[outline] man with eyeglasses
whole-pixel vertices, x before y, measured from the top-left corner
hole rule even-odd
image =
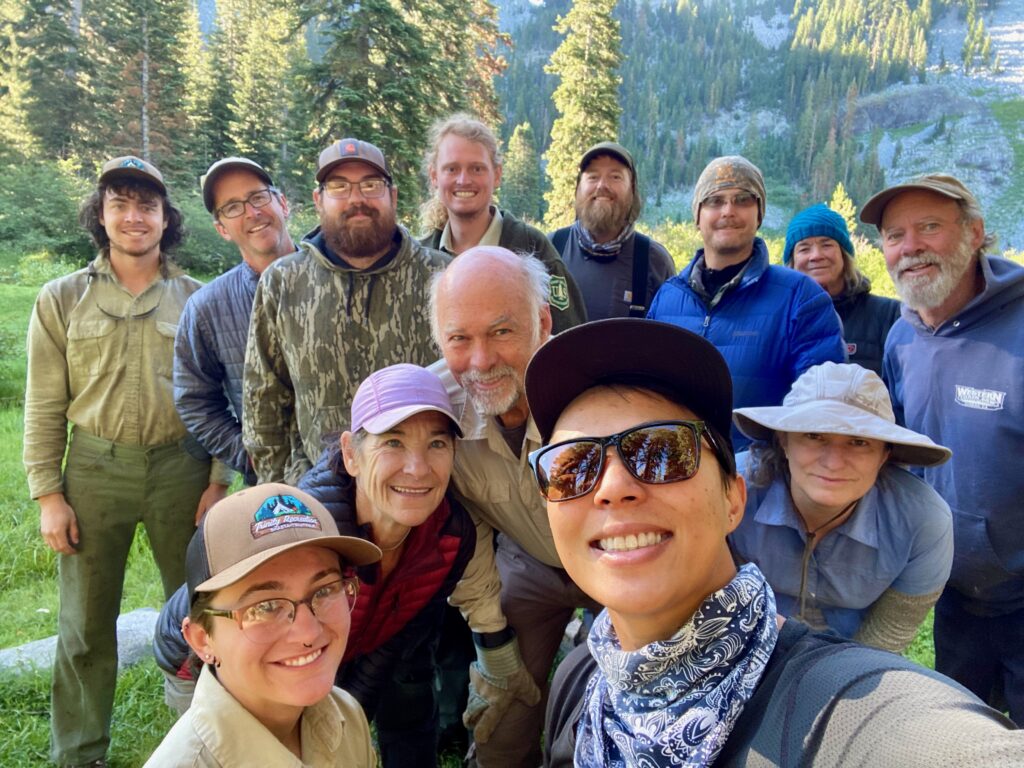
[[[158,169],[143,159],[126,155],[104,163],[95,189],[81,207],[80,220],[99,250],[88,266],[46,284],[39,292],[29,324],[24,443],[24,461],[31,496],[40,502],[40,531],[47,546],[58,554],[60,607],[52,686],[51,759],[59,765],[105,766],[117,674],[116,626],[127,558],[139,523],[144,524],[167,598],[185,578],[185,552],[196,522],[224,493],[232,472],[211,458],[188,432],[175,410],[171,382],[174,336],[184,304],[201,286],[169,258],[182,236],[183,220]]]
[[[190,298],[182,314],[175,343],[174,385],[175,405],[185,425],[207,451],[244,476],[250,486],[256,479],[242,441],[242,380],[251,309],[261,274],[277,259],[297,250],[287,229],[288,203],[263,166],[244,157],[228,157],[214,162],[200,180],[203,201],[220,236],[238,247],[242,262],[200,289]]]
[[[634,158],[621,144],[605,140],[589,148],[581,158],[576,183],[576,221],[570,226],[556,231],[549,237],[576,281],[585,299],[588,319],[594,320],[612,317],[644,317],[652,299],[662,284],[677,272],[672,258],[661,244],[634,229],[642,208]]]
[[[665,283],[656,295],[646,316],[683,327],[711,341],[724,356],[734,381],[735,407],[779,406],[795,380],[810,367],[827,361],[845,362],[846,356],[840,321],[826,292],[806,275],[770,263],[766,243],[756,235],[764,217],[766,201],[765,183],[759,168],[741,156],[725,156],[714,159],[701,173],[693,193],[692,212],[704,245],[681,273]],[[732,440],[741,451],[751,442],[733,427]]]
[[[264,273],[255,295],[245,362],[243,398],[243,440],[260,482],[279,481],[294,483],[316,462],[323,450],[322,437],[347,428],[348,414],[358,384],[378,369],[405,362],[426,366],[438,357],[429,333],[428,288],[431,274],[444,267],[449,257],[420,245],[396,220],[397,191],[382,151],[371,143],[348,137],[331,144],[320,153],[313,198],[321,223],[301,240],[298,253],[276,261]]]
[[[778,615],[770,586],[754,563],[736,567],[726,537],[742,520],[746,495],[743,477],[737,475],[730,431],[733,401],[730,374],[722,355],[706,339],[671,325],[638,319],[614,319],[581,325],[556,336],[535,354],[526,373],[526,395],[543,446],[528,457],[562,564],[581,589],[604,606],[584,644],[570,653],[555,673],[546,720],[546,767],[666,766],[783,767],[1019,765],[1024,751],[1024,732],[955,683],[894,654],[861,646]]]

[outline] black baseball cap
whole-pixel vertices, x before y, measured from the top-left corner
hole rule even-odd
[[[731,426],[732,420],[732,379],[726,362],[715,346],[700,336],[671,324],[639,318],[615,318],[586,323],[569,329],[553,337],[535,353],[526,371],[525,384],[530,410],[544,443],[549,441],[556,423],[565,408],[578,396],[592,387],[610,383],[653,384],[663,391],[671,392],[711,428],[720,444],[732,456]]]

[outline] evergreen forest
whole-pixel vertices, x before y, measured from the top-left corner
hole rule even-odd
[[[1001,65],[984,20],[1000,0],[531,0],[17,0],[0,0],[0,253],[50,256],[81,263],[91,250],[74,224],[74,209],[105,158],[137,153],[160,166],[194,226],[188,258],[209,274],[237,258],[206,226],[195,180],[215,158],[243,154],[267,166],[292,200],[301,226],[318,153],[329,141],[347,136],[369,139],[383,148],[396,175],[402,217],[415,231],[417,207],[427,193],[420,166],[430,122],[458,110],[470,111],[496,127],[503,139],[506,167],[501,202],[513,212],[552,227],[571,219],[576,160],[589,143],[615,137],[634,150],[649,210],[677,222],[688,217],[688,204],[667,204],[691,185],[709,158],[740,151],[764,169],[771,188],[790,210],[830,198],[839,183],[858,205],[887,181],[878,160],[879,130],[865,130],[859,119],[863,98],[897,84],[926,81],[929,31],[939,15],[955,12],[965,31],[961,48],[942,52],[945,71],[999,71]]]

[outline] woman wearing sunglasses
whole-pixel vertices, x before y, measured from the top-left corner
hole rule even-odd
[[[360,702],[368,718],[375,722],[383,765],[405,768],[437,765],[438,716],[434,690],[435,656],[446,603],[474,553],[476,530],[466,510],[447,493],[453,464],[456,436],[461,433],[446,390],[438,376],[419,366],[402,364],[378,370],[361,383],[352,403],[350,431],[328,439],[329,446],[318,463],[298,485],[325,505],[342,533],[371,541],[383,552],[380,561],[359,568],[360,592],[352,612],[348,641],[335,682]],[[169,682],[169,703],[174,689],[180,688],[185,653],[176,644],[187,601],[179,592],[162,610],[155,647],[157,659]]]
[[[781,406],[737,409],[733,418],[738,429],[756,441],[748,454],[739,454],[738,463],[749,490],[745,519],[729,539],[740,562],[756,562],[774,590],[780,613],[800,619],[815,629],[831,629],[845,637],[898,653],[904,651],[942,590],[950,573],[953,553],[952,519],[948,506],[932,488],[899,465],[933,466],[947,461],[952,453],[925,436],[897,426],[888,392],[877,374],[857,365],[828,363],[810,368],[794,384]]]
[[[630,766],[812,766],[826,768],[854,765],[1019,766],[1024,734],[959,686],[900,657],[809,630],[806,626],[777,615],[771,588],[755,564],[735,565],[726,538],[744,516],[745,481],[735,473],[730,435],[732,391],[728,368],[719,352],[705,339],[676,327],[647,320],[617,319],[585,324],[559,334],[537,351],[525,375],[529,406],[545,446],[529,458],[546,503],[555,545],[570,577],[603,606],[586,644],[572,651],[555,673],[547,712],[546,765],[586,768]]]
[[[216,504],[205,516],[188,547],[186,565],[191,608],[181,630],[201,667],[191,707],[171,730],[146,764],[153,767],[210,765],[227,766],[375,766],[376,760],[365,716],[353,697],[333,686],[335,672],[345,650],[357,583],[349,574],[351,568],[378,561],[381,550],[363,539],[341,536],[327,510],[311,496],[287,485],[265,484],[241,491]]]

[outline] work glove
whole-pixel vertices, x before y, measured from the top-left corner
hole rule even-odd
[[[476,743],[486,743],[511,704],[517,699],[528,706],[534,706],[540,701],[541,693],[531,675],[522,662],[516,637],[513,635],[510,640],[494,648],[476,646],[477,660],[470,665],[470,679],[468,705],[462,719],[465,726],[472,729]]]

